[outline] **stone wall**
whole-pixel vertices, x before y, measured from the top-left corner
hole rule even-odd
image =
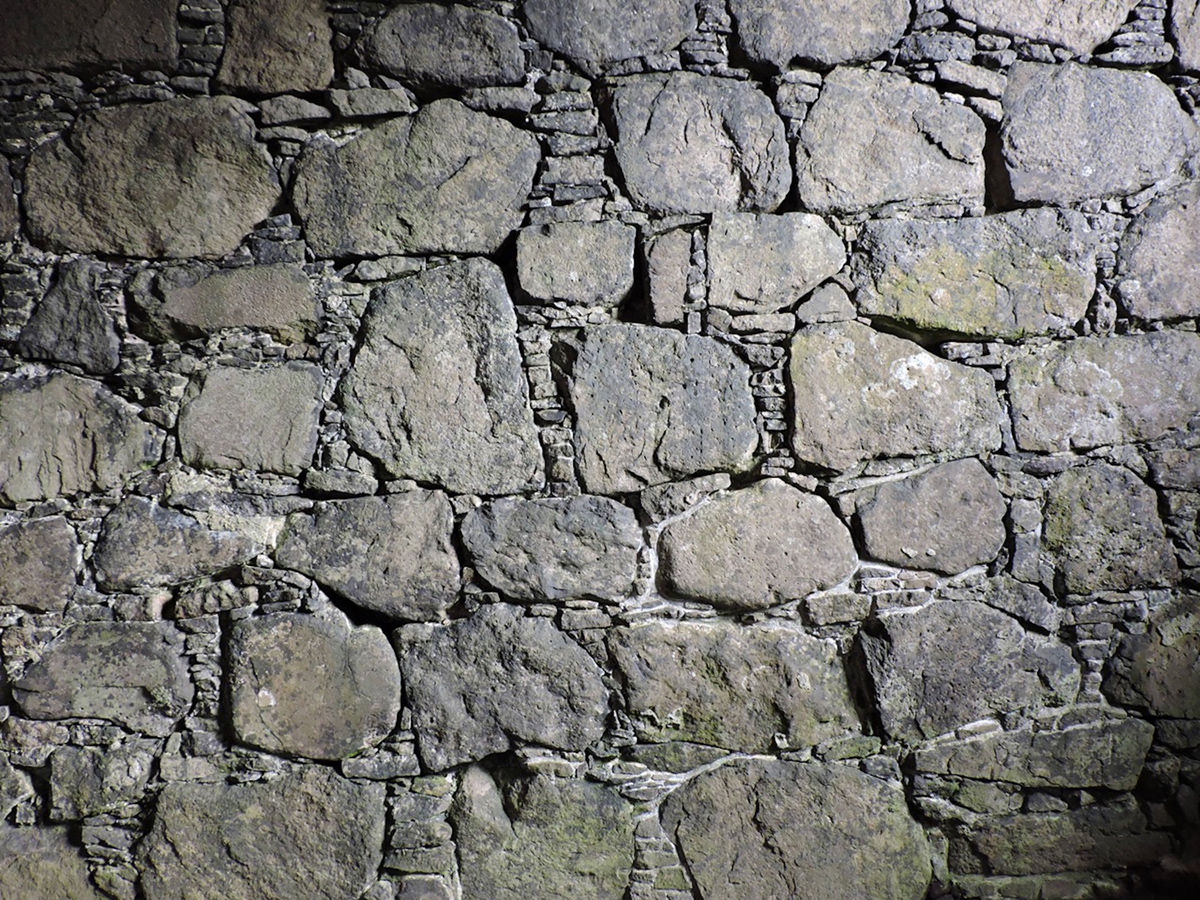
[[[221,898],[255,900],[673,900],[1195,897],[1200,880],[1200,181],[1200,10],[1194,0],[480,0],[455,5],[361,0],[0,0],[0,895],[8,900]]]

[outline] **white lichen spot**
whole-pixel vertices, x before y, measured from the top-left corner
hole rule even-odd
[[[928,354],[916,354],[894,361],[889,370],[889,378],[907,390],[921,388],[937,395],[941,392],[941,382],[949,379],[951,371],[947,364]]]

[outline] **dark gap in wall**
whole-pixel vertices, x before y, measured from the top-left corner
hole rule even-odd
[[[1016,208],[1015,198],[1010,179],[1003,155],[999,126],[992,122],[987,122],[983,155],[985,170],[985,188],[984,205],[989,212],[1002,211]]]

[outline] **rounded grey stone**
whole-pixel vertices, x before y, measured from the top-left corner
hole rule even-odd
[[[0,246],[14,239],[18,231],[20,223],[18,208],[8,162],[5,157],[0,156]]]
[[[111,316],[103,307],[97,294],[96,283],[101,269],[87,260],[73,260],[60,264],[54,284],[36,308],[22,332],[17,344],[18,352],[25,357],[72,364],[93,373],[106,374],[114,372],[120,364],[120,341]]]
[[[753,61],[786,70],[796,61],[831,66],[846,62],[871,60],[900,41],[908,27],[910,12],[909,0],[761,0],[733,0],[730,8],[737,25],[737,38],[746,54]]]
[[[104,896],[90,882],[87,862],[80,848],[73,843],[67,826],[16,827],[0,822],[0,895],[7,900],[45,900],[52,897],[56,900],[100,900]]]
[[[1106,669],[1103,691],[1111,702],[1143,709],[1153,716],[1200,720],[1200,670],[1195,663],[1200,657],[1200,597],[1193,592],[1181,591],[1151,613],[1149,626],[1144,634],[1122,634],[1115,653]]]

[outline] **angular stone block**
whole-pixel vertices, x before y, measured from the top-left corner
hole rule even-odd
[[[261,94],[315,91],[327,87],[334,76],[333,37],[326,3],[322,0],[281,0],[268,4],[250,0],[231,0],[227,14],[227,37],[216,80],[223,89]]]
[[[532,37],[546,47],[563,55],[591,74],[597,74],[614,62],[669,51],[678,45],[696,26],[696,9],[689,0],[536,0],[528,0],[523,6],[524,17]]]
[[[160,749],[158,741],[133,738],[104,748],[68,746],[57,748],[50,758],[51,817],[56,820],[79,819],[118,810],[124,805],[141,801],[154,768],[156,752]]]
[[[41,612],[62,611],[75,587],[81,560],[81,549],[75,532],[65,517],[51,516],[22,522],[0,529],[0,605],[8,604]]]
[[[599,223],[567,222],[522,228],[517,235],[517,274],[521,289],[539,302],[561,301],[586,305],[616,305],[629,293],[634,284],[633,259],[636,231],[633,227],[610,221]]]
[[[827,67],[846,62],[863,62],[871,60],[900,41],[909,25],[910,5],[906,0],[769,0],[732,0],[731,11],[737,24],[737,36],[742,48],[751,60],[786,71],[797,60]]]
[[[1124,236],[1118,256],[1118,265],[1121,276],[1118,286],[1121,301],[1133,316],[1151,321],[1200,316],[1200,276],[1194,262],[1200,255],[1200,185],[1189,183],[1155,199],[1134,221]]]
[[[111,315],[103,308],[95,291],[95,284],[100,268],[86,260],[74,260],[60,265],[55,283],[38,305],[22,332],[17,344],[17,351],[25,357],[75,365],[92,373],[106,374],[114,372],[120,364],[120,342]]]
[[[1064,46],[1076,55],[1089,54],[1109,37],[1126,19],[1139,0],[947,0],[947,6],[958,16],[966,19],[987,30]]]
[[[1145,709],[1152,716],[1200,720],[1200,670],[1195,663],[1200,657],[1200,596],[1193,592],[1181,592],[1164,605],[1152,611],[1148,629],[1143,635],[1123,634],[1107,669],[1103,690],[1112,702]]]

